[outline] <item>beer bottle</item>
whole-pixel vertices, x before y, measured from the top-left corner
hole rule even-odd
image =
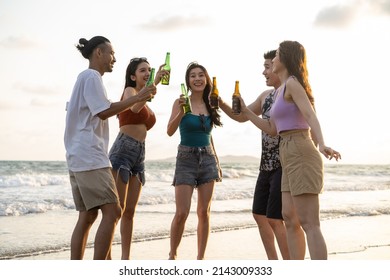
[[[239,85],[239,81],[236,81],[235,84],[235,90],[232,96],[232,106],[233,114],[237,115],[240,114],[241,110],[241,106],[239,96],[240,98]]]
[[[166,70],[170,72],[171,71],[170,60],[170,52],[168,52],[167,51],[165,60],[165,64],[163,68],[165,70]],[[169,85],[170,75],[165,75],[162,77],[161,84],[164,85]]]
[[[185,114],[190,113],[192,112],[191,107],[190,99],[188,95],[188,91],[186,90],[185,85],[183,82],[181,85],[181,91],[185,98],[185,104],[183,106],[183,110]]]
[[[213,77],[213,81],[212,90],[210,94],[209,100],[211,108],[214,109],[219,109],[219,92],[217,88],[217,86],[216,77]]]
[[[152,85],[154,83],[155,69],[156,68],[152,68],[147,82],[146,85],[147,86]],[[153,97],[147,100],[147,101],[151,102]]]

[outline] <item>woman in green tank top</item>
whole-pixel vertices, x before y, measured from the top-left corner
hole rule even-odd
[[[209,96],[212,86],[211,80],[205,67],[193,62],[188,67],[185,75],[186,85],[191,93],[190,100],[192,112],[185,114],[183,108],[186,101],[183,94],[174,102],[170,119],[168,124],[167,131],[168,135],[172,136],[179,127],[181,139],[178,149],[175,172],[173,183],[175,190],[176,212],[171,225],[170,238],[170,246],[169,259],[176,259],[177,255],[177,250],[183,234],[186,220],[190,212],[192,195],[195,188],[198,192],[197,210],[198,220],[197,235],[198,233],[198,252],[197,259],[204,259],[206,247],[210,229],[209,218],[210,220],[210,208],[215,182],[221,181],[222,176],[218,160],[212,140],[211,131],[214,126],[221,126],[220,117],[216,109],[211,108],[209,102]]]

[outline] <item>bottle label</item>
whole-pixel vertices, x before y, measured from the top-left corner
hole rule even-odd
[[[164,75],[161,80],[161,84],[164,85],[169,85],[170,75]]]
[[[210,96],[210,105],[212,109],[218,109],[219,107],[219,101],[217,96]]]
[[[185,114],[191,113],[192,111],[188,101],[187,100],[186,104],[183,105],[183,109]]]
[[[233,114],[240,114],[241,110],[241,106],[240,101],[238,98],[233,98],[232,105]]]

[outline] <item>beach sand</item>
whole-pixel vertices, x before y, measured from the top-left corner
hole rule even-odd
[[[379,216],[356,217],[342,218],[322,221],[321,226],[328,248],[328,256],[329,260],[390,260],[390,215],[377,215]],[[242,229],[225,231],[213,232],[210,235],[206,253],[206,259],[211,260],[268,260],[256,227]],[[139,242],[132,243],[131,256],[133,260],[165,260],[168,258],[169,246],[169,238]],[[191,235],[183,237],[178,253],[178,260],[196,260],[197,243],[195,235]],[[69,259],[70,253],[69,251],[58,252],[21,258],[17,260],[65,260]],[[120,260],[120,245],[113,245],[112,252],[113,259]],[[85,255],[85,260],[91,260],[93,256],[93,248],[87,248]],[[310,259],[308,249],[306,255],[306,259]]]

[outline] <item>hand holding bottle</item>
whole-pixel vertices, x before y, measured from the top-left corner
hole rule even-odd
[[[163,69],[167,71],[169,73],[162,77],[162,85],[169,85],[170,77],[171,66],[170,65],[170,52],[167,52],[166,54],[165,63],[163,67]]]
[[[178,105],[182,108],[185,104],[186,103],[186,99],[184,95],[182,94],[181,94],[178,101]]]
[[[213,77],[213,83],[211,92],[209,96],[209,101],[211,109],[219,109],[219,92],[217,86],[216,77]]]
[[[146,87],[151,86],[151,85],[155,86],[155,68],[152,68],[147,82],[145,86]],[[154,97],[154,95],[152,95],[150,99],[146,100],[149,102],[151,102]]]
[[[137,96],[139,98],[139,102],[149,100],[151,100],[157,92],[156,86],[153,84],[143,87],[138,93]]]
[[[191,102],[189,96],[188,97],[188,92],[186,88],[184,83],[182,83],[181,86],[181,90],[182,94],[181,94],[180,98],[184,97],[185,103],[181,106],[183,106],[183,110],[185,114],[193,112],[192,111],[191,106]]]
[[[166,64],[161,64],[155,76],[155,80],[154,81],[156,85],[160,83],[160,82],[163,78],[164,76],[168,75],[168,76],[170,75],[170,71],[164,69],[165,65]]]
[[[242,113],[246,113],[247,109],[247,107],[241,95],[238,97],[238,98],[240,102],[240,110]]]
[[[233,114],[238,115],[241,113],[241,108],[240,101],[239,97],[241,96],[239,89],[239,81],[236,81],[235,84],[235,90],[232,96],[232,108]]]

